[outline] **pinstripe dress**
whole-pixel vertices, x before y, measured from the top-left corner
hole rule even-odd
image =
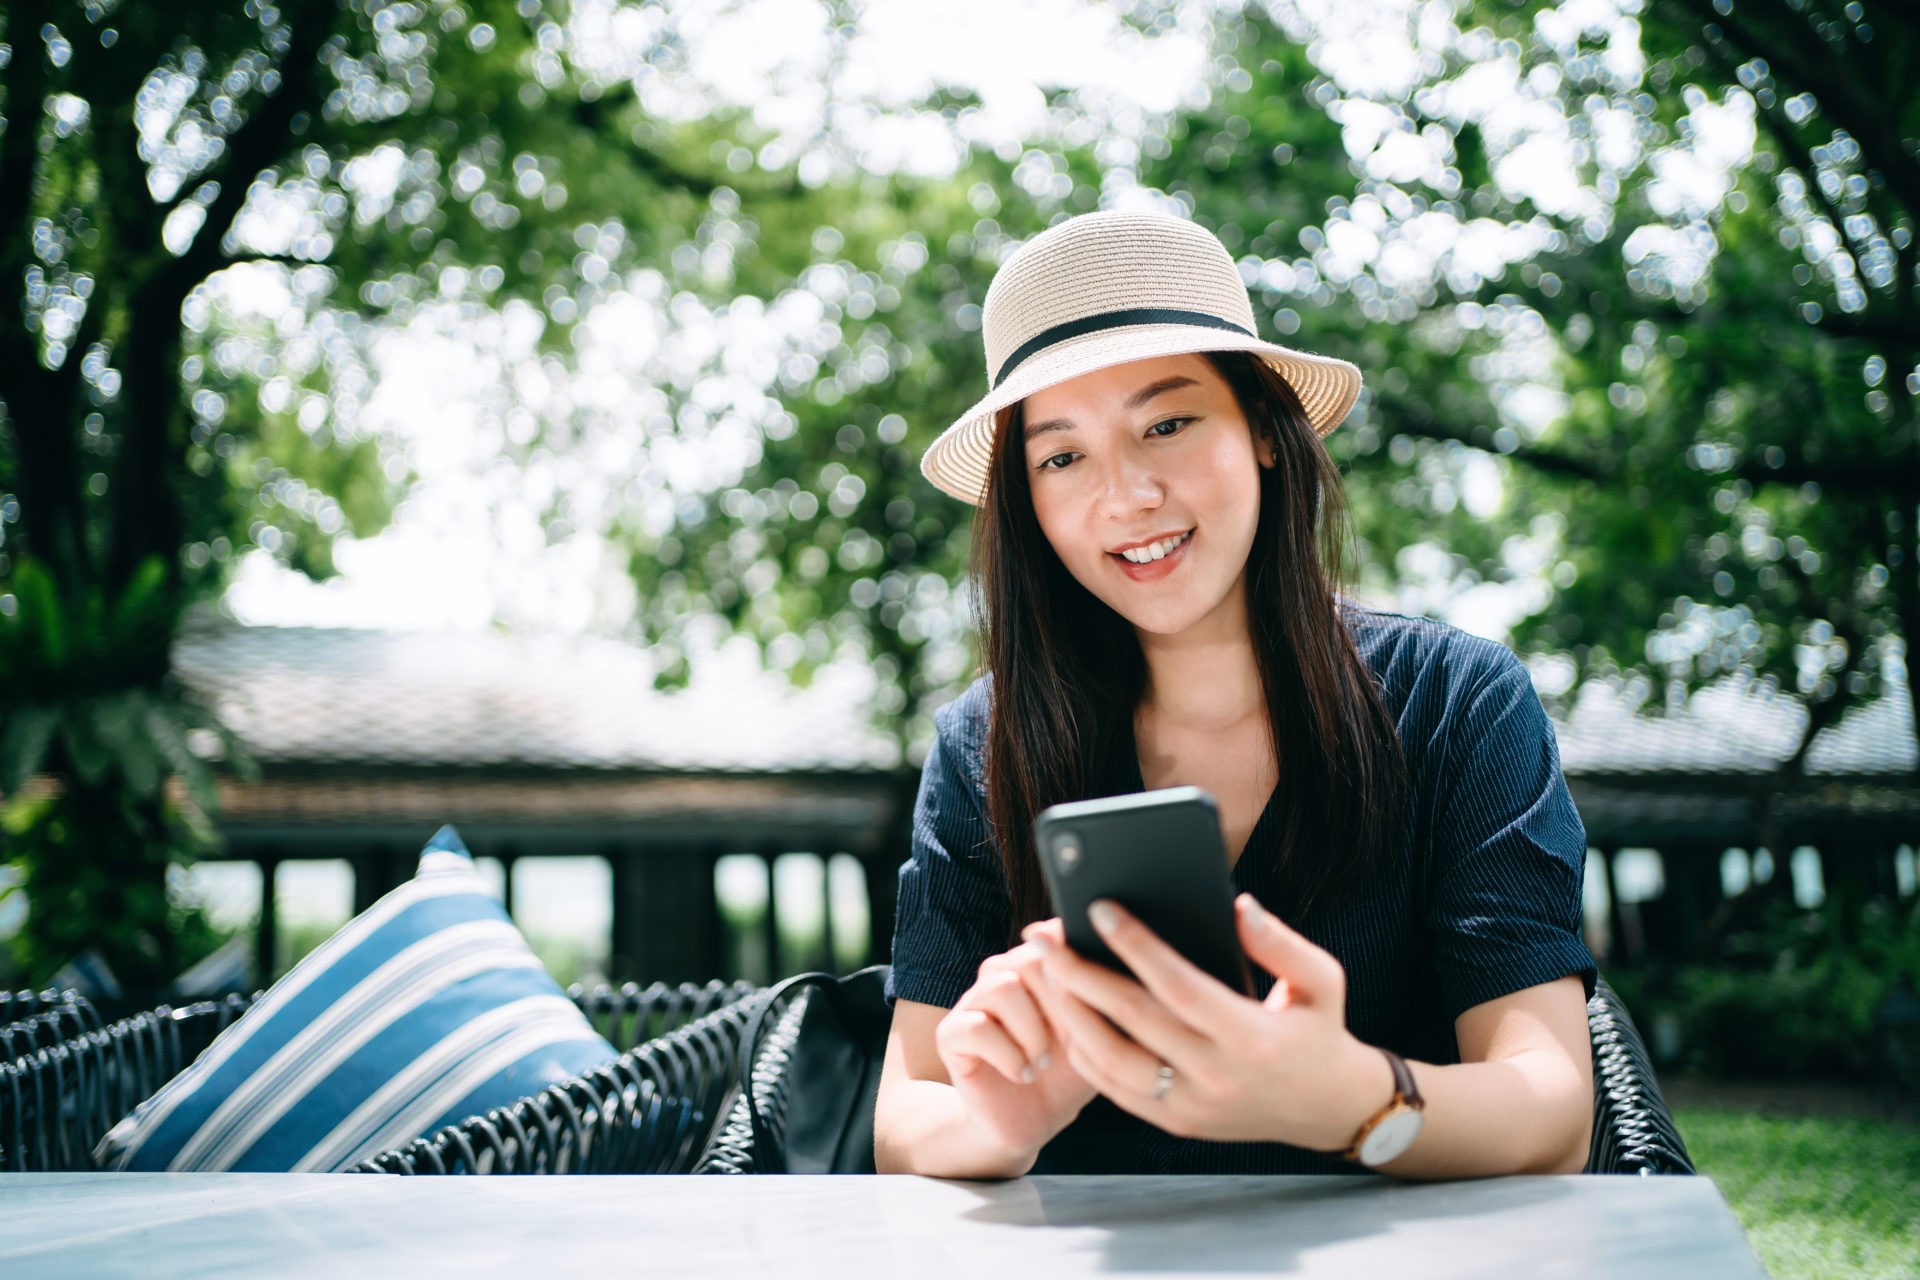
[[[1401,855],[1369,891],[1299,919],[1279,870],[1277,801],[1269,801],[1232,870],[1232,882],[1341,960],[1348,978],[1347,1026],[1360,1040],[1433,1065],[1458,1062],[1454,1018],[1480,1003],[1576,973],[1593,992],[1596,968],[1581,935],[1585,834],[1560,768],[1556,739],[1523,665],[1506,647],[1443,624],[1345,605],[1341,613],[1397,727],[1411,779],[1410,827]],[[916,806],[911,857],[901,868],[888,996],[950,1008],[972,984],[981,960],[1007,948],[1009,893],[986,822],[983,759],[990,677],[983,677],[935,714],[936,738],[925,761]],[[1365,1171],[1334,1156],[1277,1143],[1233,1143],[1174,1137],[1098,1098],[1042,1152],[1033,1172],[1142,1173],[1355,1173]],[[1137,756],[1127,742],[1118,792],[1141,790]],[[1258,994],[1265,995],[1273,980],[1255,966]]]

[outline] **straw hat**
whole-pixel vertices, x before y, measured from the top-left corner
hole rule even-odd
[[[1207,229],[1181,218],[1157,213],[1108,211],[1070,217],[1030,239],[998,268],[983,307],[983,336],[991,390],[936,439],[922,459],[922,472],[941,490],[971,504],[981,501],[988,482],[995,412],[1039,390],[1110,365],[1169,355],[1221,350],[1254,352],[1274,367],[1295,388],[1317,433],[1324,436],[1339,424],[1359,396],[1361,372],[1350,362],[1285,348],[1259,339],[1248,292],[1226,247]]]

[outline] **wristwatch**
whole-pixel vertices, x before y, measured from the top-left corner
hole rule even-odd
[[[1371,1167],[1378,1167],[1402,1155],[1415,1140],[1422,1128],[1424,1100],[1419,1093],[1412,1072],[1401,1057],[1389,1050],[1381,1048],[1395,1076],[1395,1095],[1389,1103],[1360,1126],[1351,1144],[1342,1154],[1345,1159]]]

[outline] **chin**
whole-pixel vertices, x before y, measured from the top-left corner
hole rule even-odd
[[[1128,602],[1125,608],[1120,602],[1108,601],[1109,605],[1121,618],[1138,631],[1156,636],[1169,638],[1180,635],[1201,623],[1212,611],[1208,609],[1185,607],[1170,601],[1157,607],[1141,608],[1138,601]]]

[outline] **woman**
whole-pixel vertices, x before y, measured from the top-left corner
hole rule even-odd
[[[1260,341],[1246,290],[1225,247],[1201,227],[1164,215],[1100,212],[1066,220],[1028,242],[997,273],[982,313],[992,390],[930,447],[922,468],[942,490],[985,507],[976,522],[974,580],[988,673],[939,713],[917,805],[912,859],[902,868],[890,992],[895,1010],[876,1111],[876,1164],[884,1171],[989,1179],[1035,1172],[1385,1172],[1414,1178],[1580,1170],[1588,1148],[1592,1083],[1585,1005],[1596,971],[1578,932],[1585,837],[1560,773],[1553,734],[1522,666],[1505,648],[1436,623],[1364,610],[1337,595],[1343,514],[1337,475],[1320,441],[1358,397],[1354,366]],[[1033,816],[1053,802],[1189,784],[1217,797],[1236,890],[1235,924],[1258,981],[1251,999],[1197,971],[1114,903],[1094,916],[1138,982],[1075,956],[1047,905],[1030,833]]]

